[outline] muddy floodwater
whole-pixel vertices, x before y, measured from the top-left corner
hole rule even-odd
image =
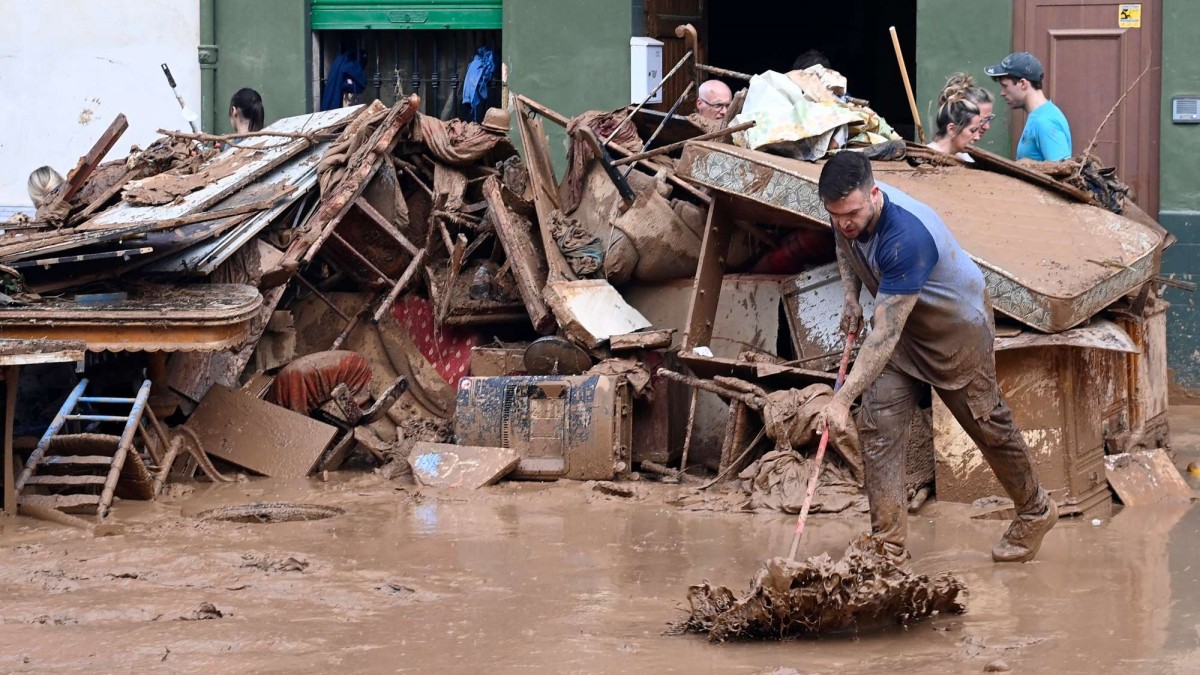
[[[116,532],[104,537],[21,518],[0,521],[0,672],[317,672],[780,673],[841,672],[972,673],[1000,660],[1017,673],[1200,673],[1200,512],[1188,505],[1148,507],[1059,522],[1033,564],[995,565],[988,552],[1006,524],[971,520],[960,505],[931,502],[911,522],[910,542],[916,572],[954,571],[968,586],[967,613],[874,633],[782,642],[710,644],[700,637],[665,635],[668,624],[681,618],[688,585],[707,580],[737,588],[745,586],[765,557],[787,554],[794,520],[787,516],[687,512],[665,503],[680,487],[637,483],[634,497],[609,496],[580,483],[507,483],[475,493],[427,491],[369,474],[342,473],[327,480],[251,480],[233,484],[184,486],[156,503],[119,502],[113,512]],[[265,523],[198,519],[205,510],[256,502],[289,502],[342,509],[304,509],[300,514],[334,514],[319,520]],[[811,518],[801,554],[840,553],[849,540],[868,526],[866,516]],[[1178,466],[1200,457],[1200,407],[1179,407],[1171,416]]]

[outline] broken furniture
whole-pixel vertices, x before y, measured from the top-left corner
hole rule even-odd
[[[901,162],[872,162],[876,179],[902,190],[937,211],[959,242],[982,269],[996,310],[1034,328],[1052,333],[1076,326],[1157,275],[1158,253],[1163,242],[1161,234],[1141,223],[1093,206],[1072,202],[1036,186],[999,174],[963,167],[942,167],[936,177],[924,176]],[[828,228],[828,216],[816,192],[822,163],[807,163],[726,145],[689,141],[677,167],[680,176],[723,194],[728,215],[744,218],[766,215],[766,223],[786,218],[800,227]],[[719,247],[730,227],[726,226],[712,232],[711,260],[702,256],[701,273],[716,265]],[[692,303],[697,313],[688,330],[699,330],[711,310],[701,301]],[[704,291],[711,282],[696,287]],[[698,344],[693,338],[684,345]]]
[[[996,340],[996,366],[999,386],[1025,439],[1039,480],[1058,502],[1062,514],[1083,514],[1111,503],[1104,467],[1106,438],[1128,426],[1128,399],[1126,354],[1139,351],[1123,330],[1110,321],[1096,320],[1090,326],[1050,335],[1027,332],[1011,338],[1001,337]],[[983,497],[1005,495],[977,448],[939,399],[934,400],[934,437],[937,498],[948,501],[971,503]]]
[[[239,390],[218,384],[211,387],[188,421],[188,426],[196,435],[207,454],[262,475],[280,478],[303,478],[313,470],[338,433],[338,428],[308,416],[268,402]]]
[[[458,444],[512,449],[520,455],[520,461],[512,475],[518,478],[546,480],[561,478],[580,480],[609,480],[629,473],[632,436],[632,414],[629,387],[623,378],[598,375],[568,377],[538,377],[532,376],[463,378],[459,385],[455,415],[455,440]]]
[[[24,365],[79,362],[83,360],[85,345],[77,341],[45,340],[20,340],[0,339],[0,367],[6,383],[5,402],[3,463],[0,467],[3,477],[3,505],[5,513],[11,516],[17,514],[16,472],[21,470],[14,457],[13,438],[20,369]]]
[[[146,379],[134,398],[122,398],[85,396],[89,381],[83,378],[70,394],[33,451],[16,483],[17,502],[22,506],[50,508],[65,513],[91,513],[99,523],[107,517],[114,497],[148,500],[155,498],[155,479],[134,444],[135,437],[142,425],[152,383]],[[69,422],[86,428],[92,424],[105,423],[124,424],[120,437],[90,432],[61,433]],[[97,414],[80,410],[99,406],[128,406],[128,414]],[[157,468],[164,476],[171,466],[165,465]]]
[[[204,284],[189,286],[144,286],[130,291],[111,294],[65,296],[27,305],[0,308],[0,338],[74,340],[85,342],[88,351],[148,351],[148,374],[153,383],[152,404],[165,417],[177,404],[173,394],[167,390],[166,359],[170,351],[215,351],[242,344],[250,334],[252,320],[261,310],[262,297],[255,287],[229,284]]]
[[[425,442],[417,442],[407,460],[418,483],[429,487],[478,489],[495,483],[508,474],[517,466],[522,458],[516,451],[506,448],[481,447]]]

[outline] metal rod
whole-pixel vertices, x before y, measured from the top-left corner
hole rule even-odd
[[[41,460],[52,438],[56,436],[67,420],[67,415],[74,410],[88,383],[88,379],[83,378],[76,386],[64,402],[59,411],[46,430],[32,453],[14,487],[15,493],[19,494],[25,484],[31,476],[34,468]]]
[[[331,310],[345,321],[351,321],[350,317],[346,316],[337,306],[306,279],[300,273],[293,277],[309,290]]]
[[[438,102],[440,83],[440,61],[438,31],[434,31],[432,36],[433,42],[433,66],[430,80],[432,93],[431,109],[436,116],[438,109]]]
[[[95,415],[76,415],[67,415],[66,419],[70,421],[87,421],[110,422],[125,422],[129,420],[129,417],[125,416]]]
[[[380,45],[381,37],[379,33],[376,33],[374,41],[375,47],[375,52],[376,70],[373,79],[373,83],[376,89],[376,100],[381,100],[382,76],[380,50]]]
[[[136,398],[94,397],[81,397],[78,402],[85,403],[102,403],[125,404],[131,404],[135,402]]]
[[[696,64],[695,69],[722,77],[727,77],[749,81],[753,76],[749,74],[739,72],[702,64]]]
[[[741,124],[708,133],[689,139],[651,150],[628,156],[613,162],[614,166],[629,164],[640,160],[672,152],[682,148],[688,141],[702,141],[727,136],[756,126],[756,121],[749,121]]]
[[[645,152],[657,137],[662,130],[671,119],[678,108],[687,97],[695,85],[692,81],[687,86],[683,92],[672,105],[664,117],[660,122],[647,141],[646,141],[638,152]],[[623,177],[627,179],[629,175],[635,168],[632,164],[626,171]]]
[[[651,91],[641,103],[618,124],[604,141],[602,145],[607,146],[626,123],[630,121],[636,113],[640,111],[651,98],[653,98],[664,85],[687,61],[693,57],[694,52],[689,50],[673,67]]]
[[[679,373],[663,368],[658,368],[657,374],[670,379],[681,382],[689,386],[711,392],[723,397],[738,400],[756,410],[760,410],[763,405],[761,398],[750,394],[727,389],[711,381]]]

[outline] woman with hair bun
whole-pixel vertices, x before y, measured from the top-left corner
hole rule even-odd
[[[939,106],[936,120],[937,128],[933,142],[929,143],[929,147],[968,162],[973,161],[965,151],[970,146],[980,137],[983,117],[980,105],[971,98],[973,83],[968,76],[952,77],[939,95]]]

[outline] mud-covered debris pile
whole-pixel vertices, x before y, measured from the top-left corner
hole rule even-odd
[[[838,632],[850,629],[864,630],[892,623],[910,623],[940,613],[962,613],[965,607],[958,597],[966,590],[964,583],[948,572],[932,577],[907,573],[881,551],[882,542],[866,534],[851,542],[843,559],[835,561],[825,554],[799,562],[780,557],[768,560],[755,577],[748,592],[740,597],[726,587],[715,587],[706,583],[689,588],[690,616],[674,627],[678,633],[706,633],[710,641],[721,642],[733,639],[773,639]]]

